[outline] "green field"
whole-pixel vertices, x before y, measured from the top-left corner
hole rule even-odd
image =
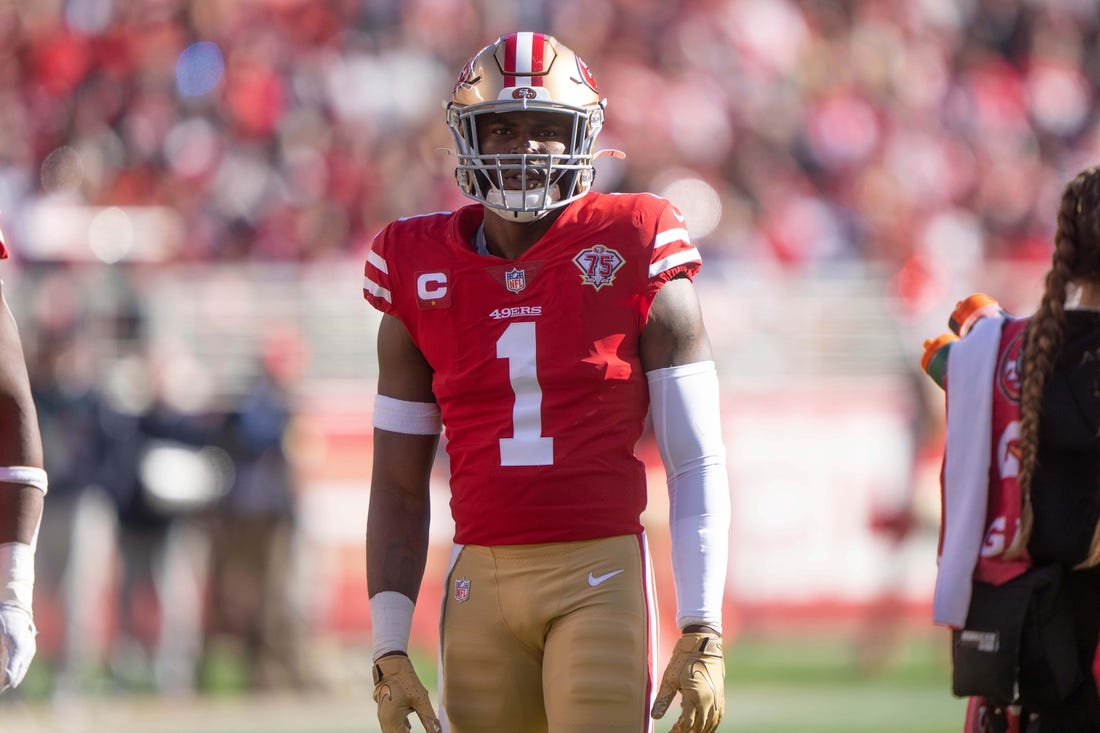
[[[961,730],[966,701],[952,698],[944,637],[933,633],[894,644],[872,671],[856,663],[855,642],[850,637],[800,637],[791,639],[741,640],[733,645],[727,655],[727,714],[721,732],[767,733],[834,733],[862,731],[881,733],[956,733]]]
[[[850,637],[816,635],[778,640],[774,638],[737,639],[728,651],[727,715],[719,731],[732,733],[955,733],[961,729],[965,703],[951,697],[943,637],[929,634],[895,643],[871,672],[856,662],[855,645]],[[31,733],[263,733],[376,733],[369,682],[364,678],[361,690],[353,685],[338,694],[260,697],[221,692],[192,699],[169,699],[152,696],[93,696],[62,701],[5,696],[0,699],[0,731]],[[434,685],[434,664],[427,659],[417,665],[426,682]],[[670,729],[675,708],[655,729],[660,733]]]

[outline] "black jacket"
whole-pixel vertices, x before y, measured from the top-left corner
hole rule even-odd
[[[1035,522],[1028,549],[1036,563],[1058,562],[1068,566],[1074,566],[1086,556],[1100,513],[1100,313],[1092,311],[1068,311],[1066,340],[1045,389],[1040,429],[1039,459],[1031,490]]]

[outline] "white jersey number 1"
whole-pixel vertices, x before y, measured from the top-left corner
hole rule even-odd
[[[496,347],[497,358],[508,360],[510,385],[515,397],[512,417],[513,425],[513,437],[499,439],[501,466],[533,466],[553,464],[553,438],[543,436],[541,415],[542,393],[537,377],[536,342],[535,322],[516,322],[509,325],[498,339]]]

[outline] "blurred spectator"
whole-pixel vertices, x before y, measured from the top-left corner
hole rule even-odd
[[[117,397],[130,410],[113,431],[113,451],[120,469],[108,488],[117,510],[118,545],[121,565],[118,592],[118,633],[110,653],[110,668],[115,679],[127,688],[187,696],[195,691],[202,643],[202,599],[206,587],[209,538],[201,517],[227,490],[232,474],[230,459],[217,445],[218,416],[199,410],[203,400],[192,392],[202,381],[202,369],[181,351],[154,349],[150,356],[132,356],[118,361],[127,393]]]
[[[77,307],[80,290],[71,274],[61,270],[39,281],[31,312],[33,341],[28,346],[29,365],[44,443],[49,446],[44,459],[51,476],[51,489],[40,532],[36,572],[38,585],[39,627],[43,631],[40,658],[57,671],[56,690],[64,695],[88,684],[102,672],[102,651],[107,632],[103,616],[93,610],[102,608],[109,582],[114,550],[114,509],[104,489],[115,481],[113,457],[114,432],[120,421],[99,388],[99,377],[89,340],[97,328]]]
[[[295,565],[295,533],[297,510],[297,490],[295,473],[288,450],[294,410],[292,391],[302,372],[302,346],[295,334],[280,333],[268,338],[254,383],[225,421],[224,444],[235,467],[235,480],[214,516],[211,582],[211,611],[207,627],[207,649],[229,637],[239,644],[247,666],[248,684],[252,690],[303,689],[308,681],[302,653],[303,620],[292,594]]]

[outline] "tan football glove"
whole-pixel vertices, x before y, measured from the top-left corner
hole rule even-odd
[[[724,711],[724,679],[725,669],[721,637],[713,633],[684,633],[675,646],[669,663],[664,673],[651,713],[655,720],[663,717],[678,691],[681,695],[681,714],[669,733],[712,733],[717,730]]]
[[[426,733],[440,733],[441,725],[432,707],[428,693],[416,674],[409,658],[404,655],[396,654],[379,658],[374,665],[374,686],[373,698],[377,705],[377,713],[382,733],[407,733],[412,730],[407,718],[411,712],[416,712]]]

